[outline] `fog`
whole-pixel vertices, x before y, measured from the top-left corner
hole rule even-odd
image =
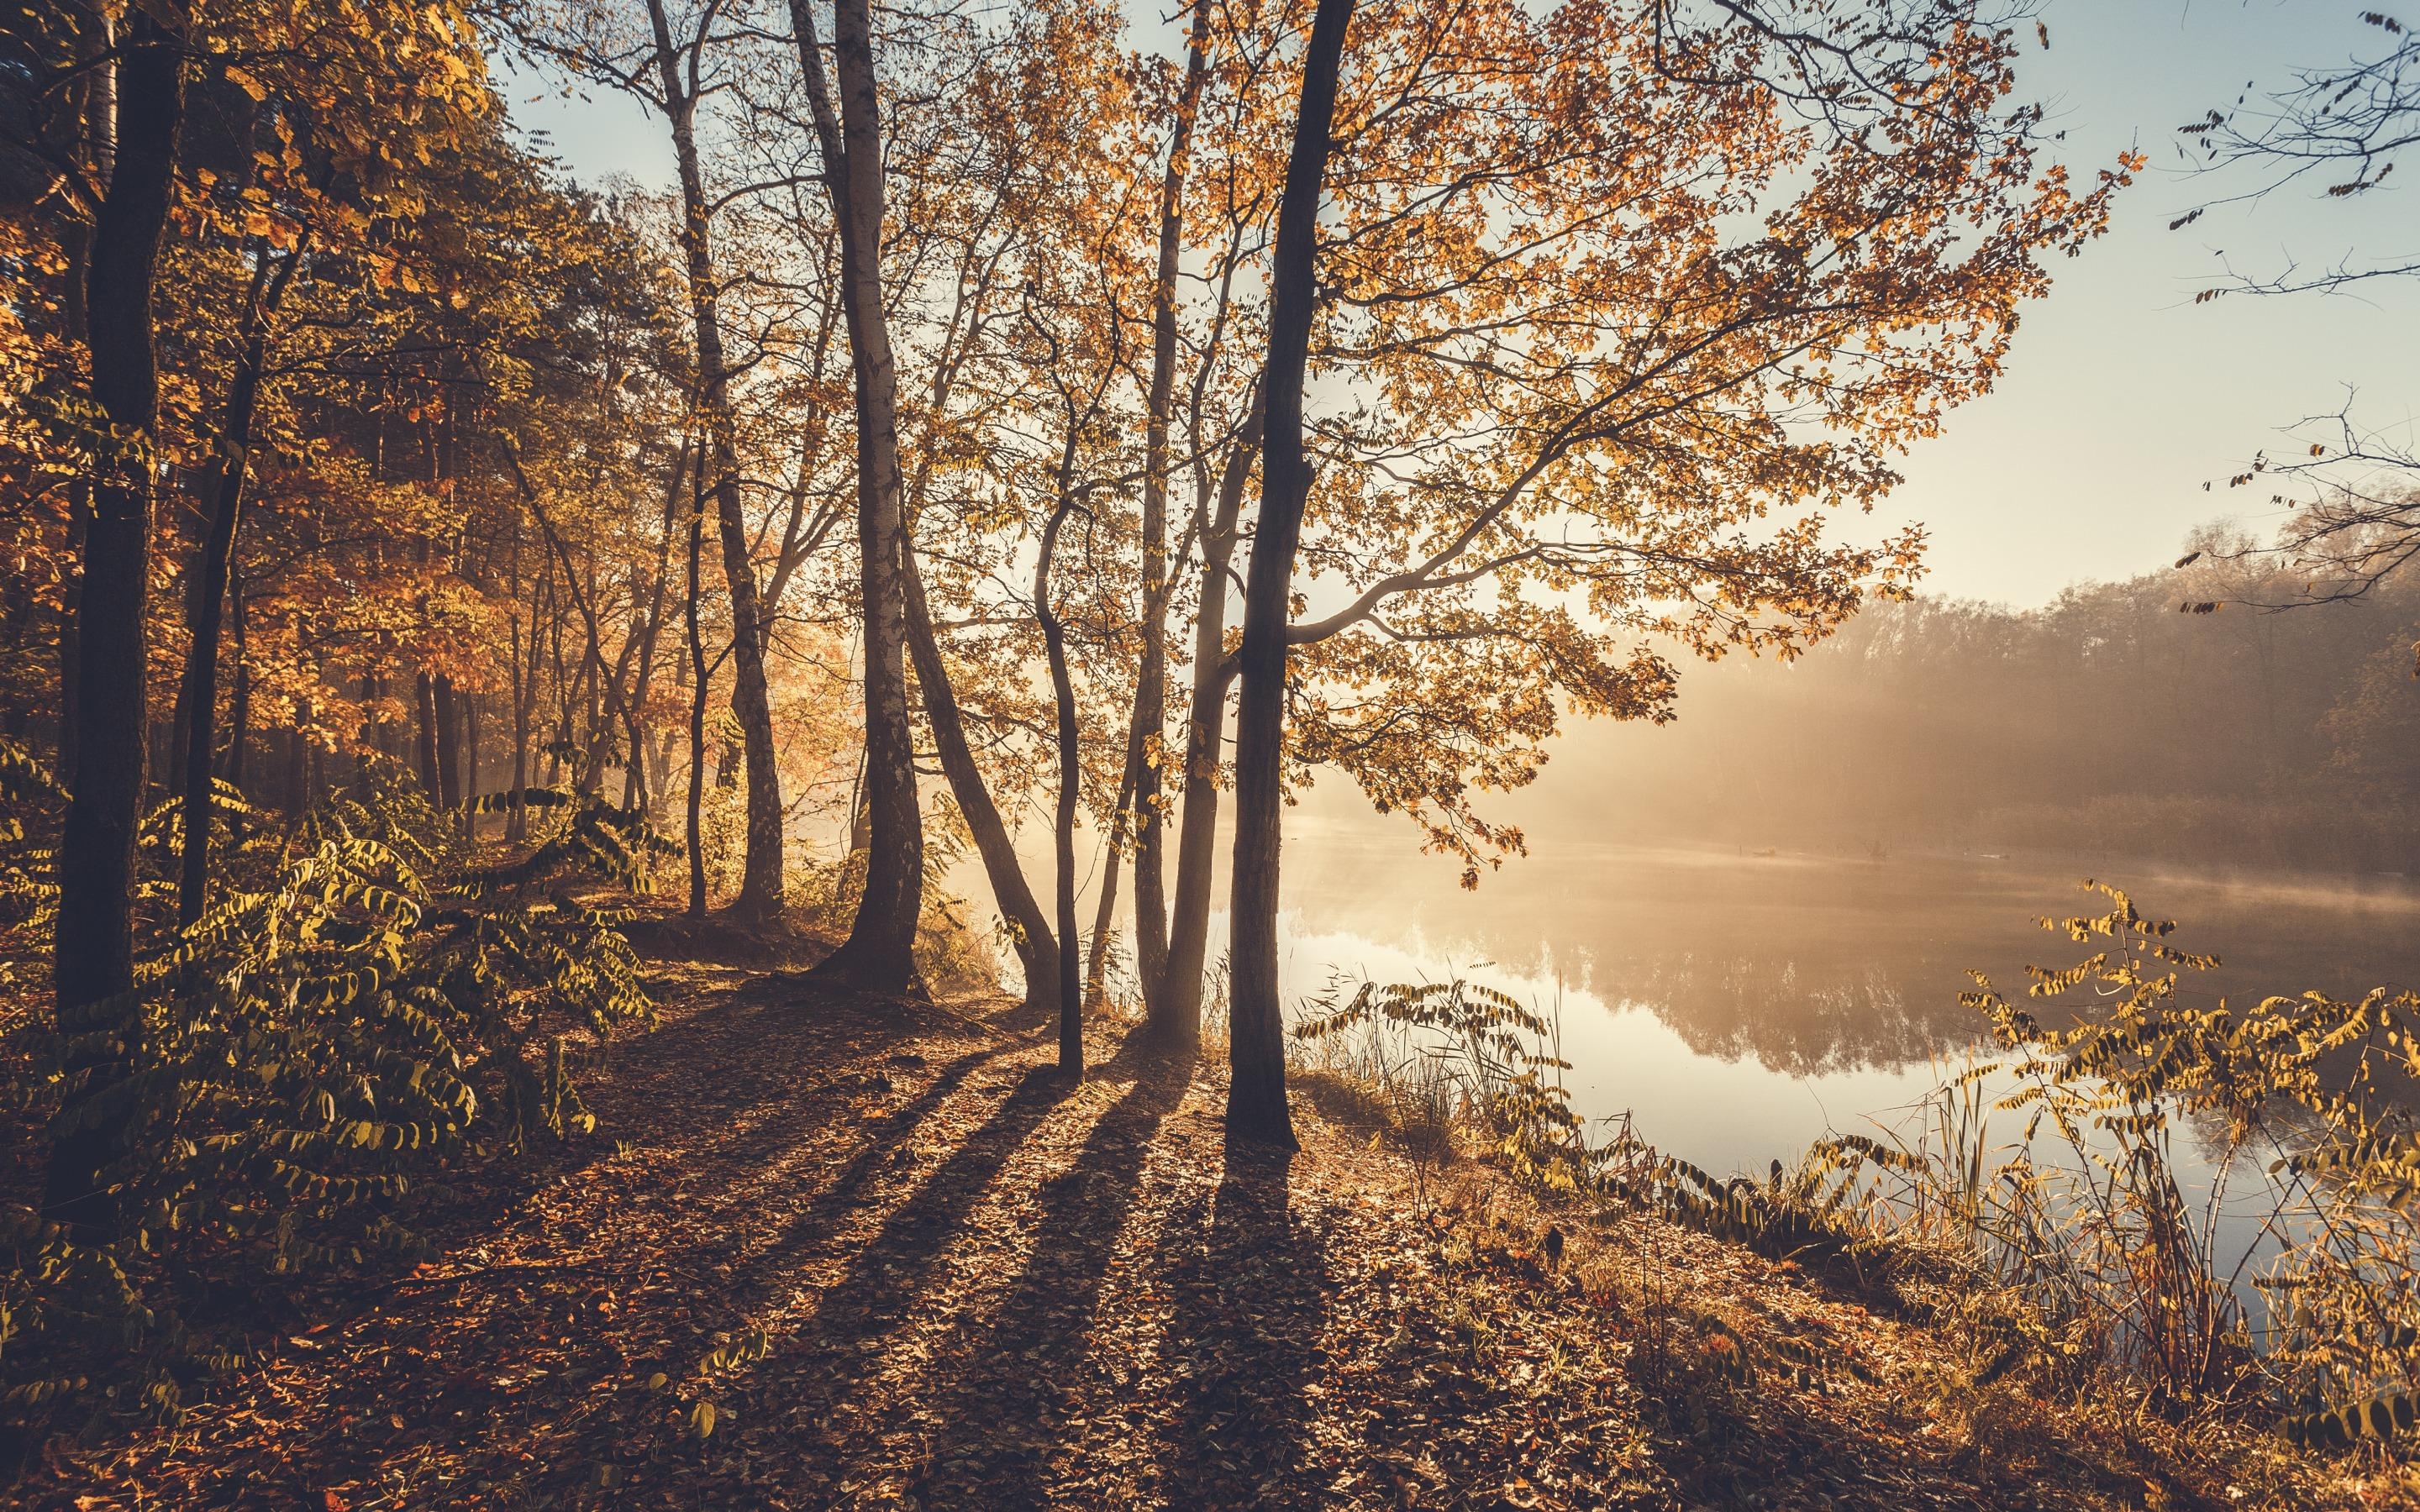
[[[2237,563],[2205,559],[2192,566],[2079,584],[2036,610],[1931,597],[1868,608],[1831,640],[1791,666],[1738,660],[1687,667],[1671,725],[1577,725],[1561,738],[1539,784],[1500,803],[1534,837],[1705,843],[1750,850],[1808,848],[1883,857],[1908,851],[1990,852],[2335,872],[2401,872],[2411,866],[2420,790],[2420,685],[2412,679],[2420,590],[2393,579],[2363,600],[2264,612],[2246,604],[2286,600],[2302,586]],[[2179,612],[2195,602],[2224,604],[2215,613]]]
[[[1528,848],[1463,890],[1457,857],[1420,855],[1418,831],[1324,772],[1289,814],[1284,865],[1285,989],[1298,1015],[1336,981],[1468,978],[1508,990],[1560,1022],[1577,1103],[1592,1118],[1635,1112],[1652,1138],[1719,1168],[1899,1116],[1982,1040],[1983,1020],[1958,999],[1978,970],[2020,992],[2027,964],[2069,965],[2087,952],[2038,921],[2103,911],[2086,876],[2127,887],[2148,915],[2180,920],[2175,944],[2220,957],[2218,969],[2188,975],[2181,993],[2195,1002],[2420,984],[2420,884],[2407,878],[2420,810],[2420,685],[2412,677],[2420,588],[2390,584],[2357,602],[2269,613],[2245,607],[2300,587],[2208,557],[2191,565],[2082,583],[2033,610],[1931,597],[1869,608],[1831,641],[1792,666],[1735,660],[1686,667],[1674,721],[1569,727],[1533,787],[1487,797],[1481,812],[1520,824]],[[2180,604],[2223,600],[2215,613],[2179,612]]]

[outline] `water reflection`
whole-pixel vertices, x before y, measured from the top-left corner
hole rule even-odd
[[[1698,1054],[1730,1060],[1751,1057],[1767,1069],[1792,1077],[1821,1076],[1855,1069],[1893,1069],[1930,1057],[1972,1039],[1973,1015],[1955,1002],[1912,995],[1903,980],[1877,963],[1831,977],[1810,975],[1793,959],[1684,955],[1596,977],[1590,985],[1618,1001],[1650,1007]]]
[[[1285,989],[1297,997],[1319,992],[1334,974],[1399,981],[1469,976],[1556,1013],[1577,1106],[1590,1118],[1632,1111],[1650,1138],[1711,1168],[1757,1170],[1827,1133],[1895,1125],[1977,1044],[1982,1025],[1957,998],[1978,968],[2014,995],[2029,964],[2070,965],[2091,949],[2037,927],[2035,918],[2101,911],[2076,883],[2087,870],[2128,885],[2146,912],[2184,921],[2174,943],[2222,956],[2223,966],[2188,983],[2194,1000],[2319,990],[2340,997],[2420,979],[2420,893],[2399,880],[2188,875],[1976,856],[1867,858],[1548,843],[1470,894],[1454,887],[1450,872],[1405,856],[1402,838],[1342,828],[1288,843]]]

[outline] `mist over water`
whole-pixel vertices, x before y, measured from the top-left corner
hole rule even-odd
[[[1316,814],[1287,851],[1281,980],[1295,1007],[1338,982],[1468,979],[1505,990],[1559,1023],[1576,1108],[1590,1119],[1631,1112],[1642,1135],[1716,1172],[1761,1170],[1826,1134],[1894,1125],[1983,1039],[1981,1018],[1957,1000],[1980,969],[2011,997],[2023,993],[2025,964],[2068,965],[2091,951],[2034,920],[2102,912],[2080,866],[2044,859],[1931,854],[1866,856],[1704,845],[1625,845],[1573,836],[1533,838],[1533,852],[1466,892],[1397,826]],[[2318,990],[2339,997],[2420,980],[2420,888],[2399,878],[2188,872],[2145,864],[2102,869],[2101,878],[2130,889],[2146,915],[2182,921],[2171,944],[2221,957],[2219,969],[2188,975],[2184,993],[2199,1003]]]
[[[2093,950],[2036,921],[2106,911],[2086,877],[2127,889],[2144,917],[2180,921],[2171,945],[2221,959],[2181,984],[2189,1003],[2420,985],[2420,721],[2412,647],[2420,635],[2420,585],[2394,580],[2363,601],[2265,615],[2243,605],[2291,596],[2272,568],[2230,557],[2238,537],[2214,529],[2189,568],[2079,584],[2035,610],[1936,598],[1872,605],[1799,662],[1685,663],[1673,722],[1569,722],[1533,785],[1473,800],[1487,822],[1517,824],[1528,848],[1464,891],[1458,857],[1420,855],[1419,831],[1402,817],[1376,814],[1341,774],[1324,772],[1287,815],[1285,989],[1299,1003],[1339,975],[1388,981],[1470,978],[1559,1014],[1577,1108],[1593,1119],[1632,1111],[1643,1136],[1714,1171],[1762,1170],[1820,1136],[1898,1119],[1978,1042],[1983,1021],[1958,1000],[1982,971],[2009,997],[2023,996],[2027,964],[2070,967]],[[2226,613],[2178,614],[2180,595],[2233,602]]]
[[[1995,1058],[1982,1017],[1958,1000],[1981,971],[2010,999],[2024,996],[2027,965],[2070,968],[2095,949],[2037,922],[2107,912],[2086,877],[2125,889],[2144,917],[2179,921],[2168,944],[2221,961],[2180,982],[2189,1004],[2420,986],[2420,687],[2411,672],[2420,628],[2420,579],[2361,603],[2280,614],[2178,615],[2177,594],[2264,591],[2236,565],[2077,586],[2040,610],[1935,600],[1870,608],[1801,662],[1687,665],[1674,723],[1570,723],[1535,784],[1474,800],[1487,822],[1517,824],[1528,847],[1463,889],[1459,856],[1423,854],[1417,825],[1373,809],[1344,774],[1324,770],[1285,814],[1280,984],[1294,1020],[1358,984],[1467,980],[1506,992],[1556,1024],[1575,1112],[1592,1121],[1629,1116],[1637,1135],[1717,1175],[1763,1173],[1830,1134],[1915,1134],[1927,1097],[1977,1058]],[[2223,1177],[2222,1272],[2253,1254],[2270,1190],[2264,1153],[2224,1173],[2194,1127],[2172,1132],[2177,1177],[2195,1208]],[[2004,1148],[2020,1137],[2023,1115],[1996,1114],[1989,1136]],[[1030,825],[1020,841],[1039,870],[1042,830]],[[1211,922],[1214,960],[1228,935],[1223,910]],[[1227,897],[1224,836],[1212,897]]]

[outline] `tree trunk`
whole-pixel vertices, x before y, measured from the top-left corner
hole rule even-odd
[[[141,1010],[132,1000],[132,892],[136,829],[146,779],[147,599],[154,489],[149,444],[156,431],[158,400],[153,307],[160,241],[168,214],[183,115],[183,39],[160,19],[174,7],[128,7],[120,60],[116,158],[94,232],[87,285],[91,391],[111,423],[146,443],[101,469],[83,552],[78,618],[79,670],[73,692],[79,738],[56,871],[59,912],[54,935],[54,984],[66,1057],[70,1107],[101,1096],[124,1076],[131,1039],[141,1031]],[[42,1205],[44,1217],[81,1230],[107,1233],[117,1216],[108,1173],[142,1115],[132,1110],[68,1128],[50,1149]]]
[[[434,682],[432,675],[425,671],[415,674],[415,760],[417,775],[425,795],[432,805],[442,805],[442,796],[439,767],[439,740]]]
[[[737,910],[745,919],[777,924],[783,908],[784,821],[764,656],[765,636],[741,494],[728,370],[721,340],[706,200],[694,136],[694,99],[687,95],[661,0],[650,0],[659,77],[672,126],[683,203],[682,237],[697,360],[696,401],[706,424],[701,471],[709,469],[733,622],[735,678],[731,705],[740,728],[748,779],[746,856]]]
[[[682,486],[690,470],[690,444],[684,438],[663,504],[662,532],[649,603],[637,633],[626,640],[624,660],[633,661],[628,693],[620,700],[628,743],[626,804],[630,810],[654,811],[656,783],[651,781],[642,717],[653,671],[670,574],[670,550],[680,512]],[[664,774],[658,770],[656,779],[659,783]]]
[[[584,646],[582,662],[582,682],[586,746],[581,760],[579,784],[582,791],[593,795],[600,792],[611,735],[605,720],[605,666],[602,655],[601,627],[593,612],[583,615]],[[585,591],[575,594],[576,603],[593,607],[599,591],[592,561]],[[565,560],[566,581],[577,582],[577,568],[566,553]]]
[[[205,908],[213,814],[212,772],[216,750],[216,679],[222,620],[246,479],[252,428],[265,361],[270,321],[290,282],[301,255],[297,249],[273,261],[264,253],[255,272],[245,309],[242,346],[233,372],[218,445],[204,495],[211,501],[211,514],[200,558],[189,569],[187,612],[191,641],[182,691],[183,722],[182,851],[178,904],[179,927],[192,926]]]
[[[907,630],[922,698],[945,775],[984,864],[1001,913],[1012,927],[1013,940],[1026,981],[1025,1004],[1039,1011],[1056,1007],[1060,997],[1059,950],[1054,933],[1023,873],[1013,841],[977,765],[965,734],[963,717],[939,654],[919,573],[911,557],[907,572]]]
[[[475,842],[477,837],[476,806],[480,794],[480,756],[478,698],[476,694],[463,693],[457,696],[461,726],[461,795],[463,833],[466,840]]]
[[[59,725],[56,745],[56,772],[64,779],[71,779],[77,768],[81,745],[79,723],[81,664],[80,628],[84,582],[82,573],[63,586],[60,633],[57,649],[57,671],[60,704]],[[82,477],[69,486],[66,554],[81,562],[87,550],[93,502],[93,482]]]
[[[306,737],[299,724],[284,733],[283,747],[284,810],[287,818],[298,820],[308,810],[310,804]]]
[[[117,134],[117,62],[113,54],[116,26],[104,8],[95,7],[85,16],[91,26],[79,25],[76,47],[79,63],[87,67],[82,107],[85,146],[96,180],[106,185],[114,180]],[[78,757],[79,623],[82,579],[65,584],[57,647],[59,708],[55,770],[62,778],[72,779]],[[91,257],[96,226],[72,219],[63,239],[68,257],[64,308],[66,332],[71,342],[88,343]],[[67,553],[82,560],[92,509],[93,480],[87,472],[70,482],[68,491]]]
[[[537,683],[537,640],[534,615],[526,657],[517,651],[512,662],[512,684],[511,688],[513,734],[511,791],[518,795],[529,787],[531,746]],[[526,838],[526,809],[517,803],[507,810],[504,839],[507,843],[516,843]]]
[[[1160,765],[1166,718],[1168,662],[1166,641],[1170,582],[1167,542],[1168,434],[1177,353],[1175,286],[1180,272],[1183,194],[1189,157],[1189,140],[1207,68],[1208,19],[1203,3],[1192,7],[1186,76],[1172,128],[1161,191],[1157,255],[1154,290],[1153,360],[1148,386],[1141,529],[1142,566],[1141,644],[1127,760],[1133,793],[1135,932],[1138,968],[1147,1005],[1161,994],[1169,952]]]
[[[459,741],[458,697],[450,677],[439,672],[432,679],[432,710],[436,733],[437,794],[442,806],[449,810],[458,808],[463,798],[459,764]]]
[[[692,506],[690,517],[684,614],[687,649],[693,682],[689,715],[689,769],[686,809],[686,845],[690,872],[687,918],[702,924],[707,913],[707,889],[703,850],[702,810],[705,778],[706,711],[711,675],[702,638],[700,605],[704,523],[703,473],[692,486]]]
[[[1064,626],[1050,604],[1050,578],[1059,532],[1072,508],[1063,483],[1060,501],[1047,522],[1041,540],[1035,582],[1035,612],[1042,628],[1054,699],[1058,752],[1058,790],[1054,826],[1055,891],[1060,983],[1058,1068],[1064,1074],[1079,1078],[1083,1072],[1082,999],[1078,956],[1074,839],[1081,779],[1079,728],[1065,648]]]
[[[882,295],[879,257],[884,213],[879,105],[873,56],[869,0],[836,0],[834,56],[840,93],[836,118],[806,0],[792,0],[791,12],[839,235],[844,304],[850,341],[856,405],[867,794],[872,829],[865,885],[849,936],[818,971],[866,991],[902,991],[915,979],[912,950],[922,899],[923,841],[906,687],[907,546],[896,424],[895,371]]]
[[[1198,1046],[1219,800],[1218,778],[1223,751],[1227,695],[1233,676],[1224,647],[1228,574],[1236,542],[1241,504],[1259,445],[1262,416],[1257,399],[1224,464],[1216,515],[1201,532],[1203,556],[1195,635],[1177,874],[1169,956],[1160,995],[1150,1000],[1149,1031],[1154,1042],[1186,1053]]]
[[[1268,358],[1264,370],[1265,432],[1262,493],[1245,595],[1236,761],[1236,834],[1231,883],[1231,1083],[1226,1119],[1229,1139],[1290,1146],[1294,1143],[1285,1094],[1282,1013],[1279,994],[1276,927],[1280,887],[1285,679],[1292,577],[1311,479],[1303,440],[1302,403],[1311,331],[1316,309],[1316,224],[1343,44],[1355,0],[1319,0],[1309,42],[1271,270]]]
[[[231,571],[228,600],[234,667],[230,708],[231,728],[224,767],[225,780],[240,793],[245,791],[248,775],[248,751],[251,730],[251,676],[248,656],[248,615],[240,572]]]
[[[1119,821],[1115,817],[1106,841],[1100,886],[1092,933],[1085,956],[1084,1001],[1087,1011],[1106,1009],[1106,974],[1125,836]],[[1114,813],[1122,817],[1131,806],[1134,793],[1135,767],[1129,763],[1118,795]]]

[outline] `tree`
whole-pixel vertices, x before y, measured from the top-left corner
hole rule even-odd
[[[1058,780],[1053,833],[1059,953],[1059,1066],[1063,1072],[1079,1076],[1083,1067],[1082,1018],[1090,972],[1079,971],[1074,834],[1084,785],[1084,735],[1071,664],[1068,622],[1053,588],[1069,523],[1080,519],[1095,571],[1108,496],[1123,482],[1115,400],[1130,377],[1123,309],[1138,271],[1125,255],[1133,179],[1099,144],[1105,133],[1078,113],[1068,112],[1054,158],[1072,170],[1058,181],[1085,186],[1081,193],[1039,194],[1025,209],[1031,224],[1011,266],[1020,286],[1020,325],[1032,343],[1024,364],[1040,397],[1026,401],[1034,440],[1056,453],[1026,471],[994,460],[1011,490],[1030,489],[1049,501],[1037,548],[1032,612],[1041,631],[1052,696]],[[1146,606],[1154,595],[1152,551],[1147,538],[1140,556]],[[1096,644],[1110,640],[1097,585],[1094,613]],[[1121,787],[1131,796],[1137,756],[1130,737]],[[1107,838],[1113,848],[1118,839],[1114,802]],[[1115,887],[1105,873],[1104,896]]]
[[[521,37],[531,48],[578,74],[631,94],[662,116],[674,146],[679,183],[679,235],[691,323],[692,392],[703,432],[701,464],[708,480],[733,624],[733,711],[738,722],[747,772],[747,860],[736,908],[752,921],[777,923],[783,904],[785,819],[766,665],[768,608],[759,584],[743,493],[733,363],[726,342],[725,300],[729,272],[716,256],[716,219],[733,196],[709,193],[701,147],[701,106],[707,97],[734,86],[719,70],[732,67],[737,19],[713,3],[686,13],[677,30],[667,0],[646,0],[644,34],[624,27],[619,10],[530,11],[521,20]]]
[[[1055,918],[1057,923],[1058,1068],[1063,1074],[1080,1078],[1084,1066],[1083,1030],[1084,979],[1078,961],[1079,937],[1076,896],[1074,832],[1080,801],[1081,773],[1080,732],[1067,655],[1065,624],[1053,605],[1051,577],[1065,523],[1078,507],[1078,496],[1067,469],[1062,469],[1062,486],[1043,531],[1033,587],[1035,613],[1043,631],[1055,710],[1055,730],[1059,751],[1059,777],[1053,834]]]
[[[1245,598],[1236,764],[1237,825],[1233,876],[1231,1073],[1226,1126],[1231,1139],[1292,1145],[1283,1075],[1283,1027],[1278,995],[1276,933],[1281,812],[1283,710],[1294,570],[1311,479],[1304,446],[1303,395],[1316,298],[1315,241],[1342,53],[1355,0],[1320,0],[1308,41],[1272,267],[1268,353],[1264,369],[1263,484]]]
[[[856,406],[866,780],[872,832],[864,888],[846,941],[817,969],[863,991],[896,992],[915,979],[912,947],[923,896],[923,835],[908,708],[905,662],[908,557],[898,450],[896,377],[891,347],[880,261],[884,228],[882,134],[870,10],[863,0],[837,0],[832,54],[840,91],[837,110],[824,70],[808,0],[792,0],[793,29],[841,245],[843,302],[847,315]]]
[[[118,49],[115,152],[92,234],[86,295],[92,393],[111,427],[84,541],[77,612],[78,672],[71,694],[80,736],[58,864],[59,920],[54,938],[54,981],[61,1030],[78,1046],[68,1058],[78,1106],[62,1118],[46,1173],[42,1211],[48,1219],[80,1228],[106,1229],[115,1218],[105,1175],[125,1136],[124,1110],[111,1105],[129,1037],[140,1027],[132,1001],[132,890],[135,835],[146,776],[147,596],[154,498],[152,469],[159,404],[153,303],[161,241],[171,206],[182,125],[189,11],[166,7],[130,13]]]
[[[2318,178],[2320,198],[2338,203],[2365,198],[2386,185],[2401,152],[2420,143],[2420,37],[2388,13],[2365,10],[2360,22],[2379,34],[2377,50],[2336,65],[2291,69],[2286,84],[2259,96],[2249,94],[2179,131],[2199,151],[2204,169],[2257,175],[2248,189],[2189,210],[2169,224],[2172,231],[2195,224],[2213,205],[2255,200]],[[2298,455],[2274,459],[2265,452],[2226,482],[2229,488],[2272,486],[2271,507],[2293,512],[2270,547],[2304,581],[2268,609],[2361,597],[2420,553],[2420,454],[2391,431],[2359,424],[2349,406],[2329,416],[2306,418]],[[2293,264],[2271,273],[2239,273],[2197,295],[2197,302],[2230,295],[2281,296],[2340,293],[2375,281],[2420,278],[2420,261],[2410,249],[2393,248],[2367,261],[2350,255],[2332,266],[2310,270]]]
[[[663,0],[648,0],[661,103],[675,144],[681,185],[682,238],[693,319],[697,406],[705,421],[705,471],[710,478],[733,619],[734,699],[748,765],[748,853],[745,877],[737,905],[744,916],[769,922],[778,920],[783,900],[783,816],[767,681],[755,573],[740,499],[728,366],[723,347],[708,207],[696,143],[697,69],[716,18],[710,6],[699,14],[695,31],[675,47]]]
[[[190,927],[202,918],[209,878],[212,826],[219,634],[245,486],[258,391],[267,359],[271,327],[302,256],[299,245],[281,254],[258,253],[240,323],[237,364],[231,379],[218,451],[205,492],[210,502],[209,529],[201,559],[190,571],[188,620],[191,640],[183,687],[188,726],[182,781],[182,852],[178,914],[179,926]]]
[[[1383,809],[1404,809],[1477,879],[1479,861],[1523,841],[1475,812],[1470,790],[1527,782],[1563,708],[1620,717],[1668,717],[1675,679],[1658,646],[1794,656],[1853,611],[1869,590],[1900,593],[1916,568],[1920,532],[1871,546],[1823,541],[1823,510],[1872,502],[1895,481],[1888,456],[1934,430],[1947,408],[1989,387],[2022,301],[2046,288],[2041,254],[2072,251],[2099,231],[2131,158],[2079,194],[2060,168],[2040,166],[2040,110],[2009,104],[2015,39],[1965,5],[1891,8],[1864,31],[1825,29],[1819,8],[1715,6],[1697,21],[1664,6],[1572,6],[1541,20],[1510,6],[1441,17],[1411,7],[1365,8],[1346,54],[1312,275],[1287,272],[1283,215],[1274,271],[1263,491],[1247,605],[1238,737],[1233,1132],[1283,1139],[1275,941],[1276,841],[1287,762],[1342,764]],[[1341,396],[1337,412],[1304,422],[1317,482],[1287,462],[1279,315],[1295,296],[1312,300],[1308,362]],[[1328,613],[1297,619],[1294,532]]]
[[[1266,306],[1253,292],[1270,239],[1283,168],[1270,148],[1286,138],[1282,27],[1264,24],[1252,12],[1219,6],[1199,13],[1198,25],[1210,33],[1209,76],[1196,111],[1190,188],[1198,208],[1185,223],[1205,263],[1187,345],[1192,362],[1182,415],[1192,499],[1186,531],[1191,547],[1192,626],[1176,873],[1171,905],[1168,958],[1151,1016],[1155,1039],[1182,1052],[1199,1041],[1228,706],[1237,664],[1228,643],[1234,555],[1243,541],[1246,500],[1258,465],[1264,413],[1261,356]]]
[[[1163,1041],[1185,1036],[1172,1023],[1168,995],[1169,929],[1162,793],[1168,671],[1167,638],[1171,591],[1167,502],[1171,471],[1170,429],[1178,363],[1177,283],[1182,271],[1184,209],[1194,128],[1209,70],[1211,0],[1195,0],[1187,12],[1186,60],[1171,116],[1157,216],[1157,238],[1151,292],[1152,351],[1146,403],[1141,515],[1140,646],[1126,761],[1135,836],[1133,879],[1138,965],[1155,1034]]]
[[[1060,800],[1047,813],[1055,850],[1074,844],[1072,801],[1114,831],[1121,820],[1098,809],[1104,790],[1097,726],[1109,717],[1127,613],[1116,605],[1126,547],[1118,490],[1129,473],[1123,437],[1132,382],[1122,335],[1137,151],[1146,131],[1114,7],[1067,0],[1032,8],[966,49],[976,60],[954,77],[949,106],[931,129],[947,147],[932,166],[907,176],[901,218],[924,229],[925,257],[948,271],[926,281],[927,299],[901,302],[932,376],[906,433],[911,528],[909,640],[941,764],[981,851],[1025,972],[1027,1002],[1063,1016],[1069,990],[1059,965],[1076,949],[1032,903],[993,794],[1038,793],[1054,766]],[[1054,565],[1056,632],[1044,623],[1044,605],[1013,590],[1062,496],[1080,499],[1081,560]],[[1112,850],[1095,905],[1097,923],[1076,998],[1090,1001],[1107,947],[1117,854]],[[1054,634],[1066,674],[1039,705],[1024,669],[1050,658]],[[1062,736],[1069,716],[1079,732],[1072,748]]]
[[[1170,949],[1153,1021],[1156,1039],[1181,1051],[1198,1044],[1215,848],[1226,702],[1234,667],[1225,643],[1227,585],[1246,495],[1258,454],[1262,415],[1256,395],[1244,426],[1235,436],[1218,469],[1198,463],[1195,536],[1201,556],[1184,762],[1183,810],[1179,834],[1177,883],[1171,907]]]
[[[200,329],[231,348],[197,493],[204,522],[186,576],[187,656],[180,695],[185,745],[178,754],[182,842],[178,922],[188,928],[202,915],[212,856],[221,641],[264,383],[271,380],[274,327],[307,261],[321,263],[305,280],[364,269],[394,287],[404,248],[379,235],[379,225],[408,223],[440,178],[464,157],[465,131],[488,113],[482,59],[453,28],[396,25],[356,35],[306,10],[288,19],[283,46],[240,51],[203,84],[231,125],[205,155],[233,160],[198,167],[192,205],[197,225],[182,253],[199,276],[214,262],[225,262],[240,313],[232,332]],[[436,747],[434,719],[424,722],[431,769],[454,770],[454,750]],[[452,682],[422,674],[431,704],[451,709]],[[387,48],[419,49],[441,47],[411,62]],[[245,707],[232,746],[240,767]],[[239,656],[238,683],[250,688]]]

